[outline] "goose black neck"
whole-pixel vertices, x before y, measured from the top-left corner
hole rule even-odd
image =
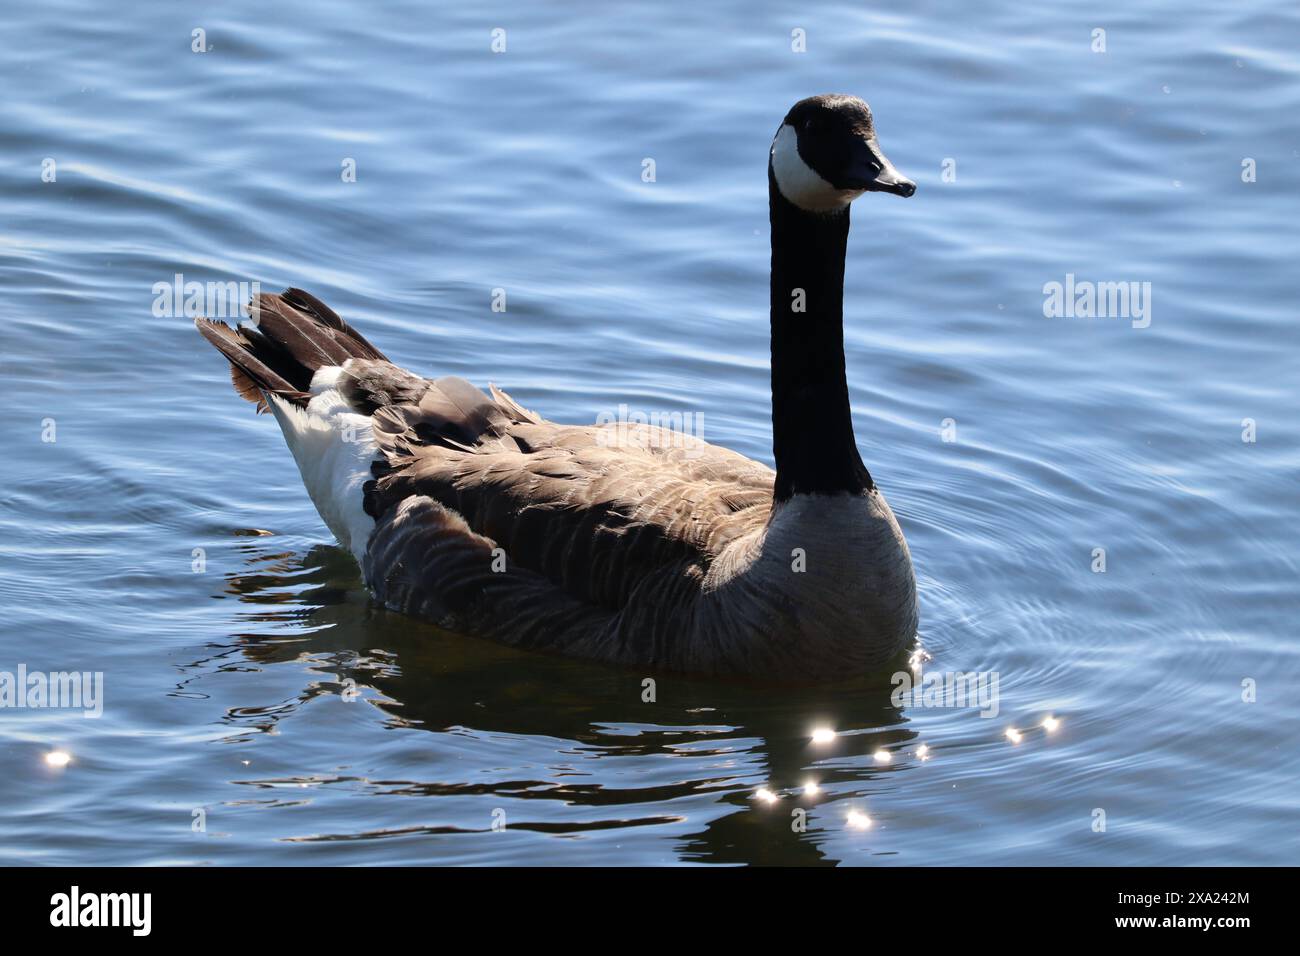
[[[857,451],[852,424],[843,345],[843,283],[849,221],[848,207],[834,214],[812,214],[793,205],[779,192],[769,163],[769,196],[771,227],[771,362],[774,451],[777,472],[773,497],[779,503],[798,493],[861,493],[875,486]]]

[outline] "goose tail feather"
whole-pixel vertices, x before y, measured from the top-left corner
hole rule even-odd
[[[311,398],[311,379],[320,368],[339,366],[352,357],[385,361],[386,357],[328,306],[302,289],[289,288],[282,293],[260,293],[249,305],[249,322],[233,328],[223,322],[206,318],[195,319],[196,329],[230,362],[232,383],[239,396],[256,404],[259,413],[267,411],[267,395],[275,395],[294,405],[304,406]]]

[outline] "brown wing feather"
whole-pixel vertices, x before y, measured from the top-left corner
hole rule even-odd
[[[234,329],[222,322],[199,317],[195,322],[197,330],[230,361],[232,382],[241,397],[257,403],[261,412],[265,407],[260,390],[270,391],[290,397],[301,395],[299,389],[252,351],[252,345],[245,329]]]
[[[474,532],[461,516],[428,497],[417,496],[405,499],[379,522],[365,558],[366,576],[377,598],[390,608],[429,620],[453,630],[487,636],[507,636],[512,645],[536,649],[563,646],[576,635],[603,633],[610,614],[557,590],[550,581],[514,562],[497,563],[493,553],[498,544]]]
[[[378,518],[412,497],[427,497],[460,515],[469,529],[503,549],[510,564],[540,575],[569,595],[614,611],[623,607],[642,582],[667,570],[694,578],[704,575],[711,559],[734,538],[763,526],[771,503],[772,471],[741,456],[664,430],[647,427],[574,427],[545,422],[515,404],[486,396],[459,378],[434,381],[416,405],[390,406],[374,414],[376,440],[385,456],[368,491],[367,510]]]
[[[365,337],[322,301],[304,290],[292,287],[285,290],[280,296],[283,301],[314,318],[321,323],[343,334],[350,342],[349,355],[383,361],[387,361],[386,357],[368,341]]]
[[[231,382],[238,395],[248,401],[255,403],[257,413],[262,414],[268,411],[268,407],[263,392],[253,380],[236,366],[231,364],[230,369]]]

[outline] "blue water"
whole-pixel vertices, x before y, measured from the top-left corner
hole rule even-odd
[[[3,457],[0,461],[0,670],[103,672],[103,716],[56,709],[0,709],[0,862],[37,864],[422,863],[1276,864],[1297,862],[1300,415],[1295,414],[1300,9],[1285,3],[826,4],[765,10],[738,1],[689,7],[226,2],[214,8],[56,1],[0,9],[0,252]],[[618,408],[702,416],[704,438],[769,462],[766,146],[793,101],[830,90],[870,100],[885,152],[920,188],[913,200],[868,195],[855,206],[846,284],[847,358],[859,447],[899,517],[918,570],[927,669],[1000,674],[1000,709],[892,707],[886,679],[798,692],[659,677],[655,703],[642,701],[643,674],[522,653],[439,631],[376,609],[312,508],[274,424],[232,394],[224,365],[181,315],[154,315],[154,283],[249,281],[311,289],[411,369],[495,382],[552,419],[589,422]],[[1043,286],[1077,280],[1151,283],[1150,321],[1045,317]]]

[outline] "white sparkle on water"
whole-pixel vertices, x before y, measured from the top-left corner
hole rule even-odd
[[[856,810],[852,810],[847,814],[846,821],[847,825],[852,828],[865,830],[871,826],[872,822],[869,816]]]
[[[56,750],[47,753],[44,758],[47,765],[54,768],[61,768],[67,766],[71,760],[71,755],[64,751]]]

